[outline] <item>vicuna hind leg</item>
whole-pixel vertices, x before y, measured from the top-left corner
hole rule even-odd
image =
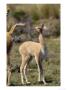
[[[24,56],[22,56],[22,62],[20,67],[20,71],[21,79],[21,83],[24,84],[24,71],[23,73],[24,67],[26,63]]]
[[[39,60],[37,56],[35,56],[36,64],[37,62],[38,72],[38,81],[41,81],[41,68],[39,62]]]
[[[24,76],[27,84],[30,84],[29,80],[28,82],[27,74],[27,70],[29,62],[30,61],[28,61],[25,66],[24,69]]]
[[[22,62],[20,68],[21,80],[22,84],[24,84],[24,76],[27,81],[26,70],[27,64],[28,56],[24,56],[23,54],[22,58]]]

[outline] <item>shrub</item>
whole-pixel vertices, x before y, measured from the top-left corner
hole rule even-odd
[[[12,14],[14,18],[15,18],[19,21],[27,14],[23,11],[15,11],[17,12],[13,12],[13,14]]]

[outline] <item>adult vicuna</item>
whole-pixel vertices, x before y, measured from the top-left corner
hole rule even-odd
[[[14,33],[15,29],[17,26],[21,26],[24,27],[26,25],[23,23],[16,23],[16,24],[12,26],[9,32],[7,32],[7,58],[8,56],[7,63],[7,84],[10,85],[11,74],[11,70],[10,57],[9,59],[11,49],[13,44],[13,39],[12,34]]]
[[[19,50],[20,54],[22,58],[22,60],[20,68],[21,80],[22,84],[26,83],[25,82],[24,81],[24,77],[27,84],[28,83],[31,83],[29,82],[28,82],[27,75],[27,67],[29,62],[29,58],[32,56],[36,57],[35,58],[35,60],[37,64],[39,76],[38,79],[39,83],[41,80],[45,85],[46,83],[46,82],[44,78],[43,66],[42,65],[42,60],[45,59],[46,51],[45,53],[46,48],[46,44],[44,38],[42,34],[43,34],[44,26],[46,30],[47,29],[44,25],[43,23],[40,28],[36,27],[35,29],[39,32],[39,44],[38,42],[28,41],[25,42],[20,45]]]

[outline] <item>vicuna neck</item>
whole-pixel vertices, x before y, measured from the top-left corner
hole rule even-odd
[[[42,47],[44,48],[45,47],[45,43],[44,38],[41,32],[39,35],[39,41]]]
[[[9,32],[9,34],[12,34],[13,33],[15,28],[17,25],[15,25],[17,24],[13,25]]]

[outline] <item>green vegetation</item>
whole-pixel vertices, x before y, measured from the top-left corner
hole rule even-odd
[[[26,13],[27,14],[33,17],[35,16],[36,19],[36,17],[40,18],[38,17],[43,18],[48,18],[52,17],[56,18],[60,18],[60,5],[58,4],[13,4],[15,5],[11,4],[8,4],[7,7],[9,7],[11,11],[11,15],[13,13],[17,14],[17,12],[22,12],[20,13],[19,14],[20,17],[21,13],[23,14],[22,15]],[[34,21],[34,18],[33,19]]]
[[[48,36],[59,36],[60,34],[60,5],[58,4],[8,4],[7,7],[7,13],[9,9],[9,12],[7,18],[7,25],[8,31],[12,25],[17,22],[28,22],[34,24],[32,25],[36,25],[37,23],[37,25],[43,23],[46,25],[47,25],[48,29],[49,27],[49,32],[50,32],[52,33]]]

